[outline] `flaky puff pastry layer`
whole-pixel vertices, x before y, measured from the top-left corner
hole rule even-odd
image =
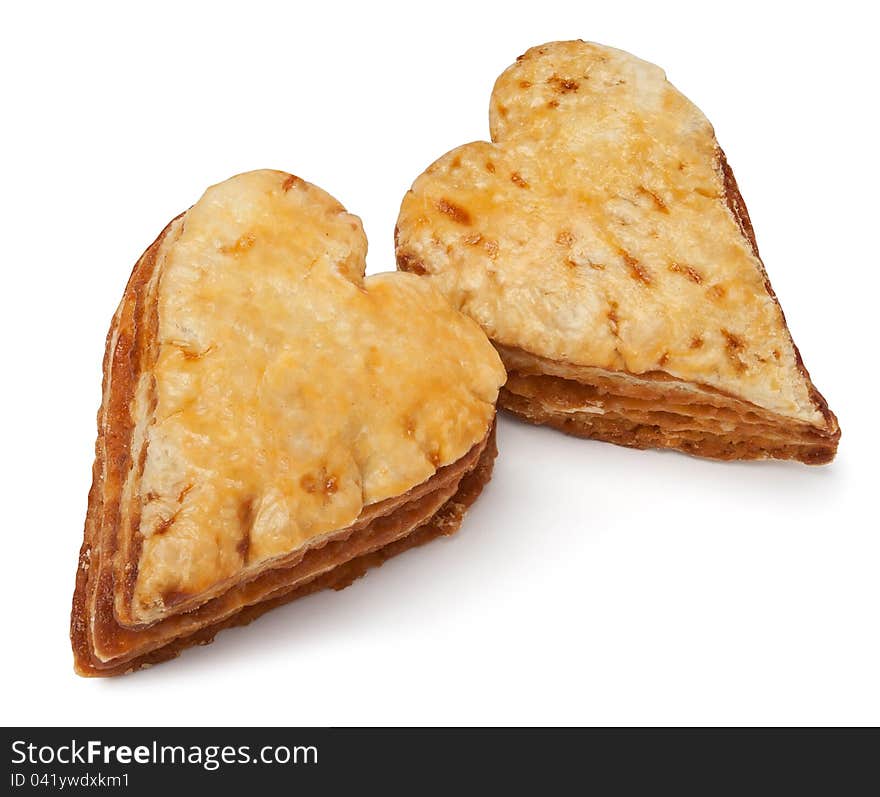
[[[776,456],[820,463],[833,458],[840,432],[835,418],[808,377],[761,262],[745,205],[708,120],[656,67],[619,50],[578,41],[553,43],[530,49],[497,79],[490,103],[491,141],[460,146],[433,163],[403,199],[396,235],[398,266],[440,287],[456,306],[479,322],[500,349],[532,355],[528,377],[545,361],[569,370],[567,377],[615,396],[615,386],[634,376],[650,381],[657,414],[647,418],[616,404],[614,418],[595,402],[561,407],[544,393],[555,390],[551,382],[515,392],[512,381],[501,397],[505,406],[531,420],[552,423],[576,434],[633,445],[667,446],[709,456],[758,458]],[[678,393],[662,389],[674,383],[709,398],[703,407],[727,396],[733,413],[761,412],[783,440],[778,446],[753,436],[747,445],[723,446],[726,433],[750,435],[720,424],[710,430],[722,445],[695,445],[665,431],[664,401],[674,402]],[[800,448],[797,437],[804,427],[810,430],[809,450]],[[691,430],[696,436],[707,430],[708,411]]]
[[[297,570],[319,550],[335,550],[331,569],[375,550],[373,521],[394,525],[394,535],[380,538],[380,548],[433,521],[469,471],[485,465],[497,391],[506,376],[496,353],[477,325],[452,309],[439,293],[415,278],[391,274],[363,278],[366,241],[359,221],[320,189],[283,172],[246,173],[208,190],[199,203],[169,225],[136,265],[108,337],[95,469],[71,626],[79,671],[115,670],[271,597],[280,576],[287,591],[325,573]],[[272,591],[260,586],[271,573]],[[353,543],[339,546],[340,534]]]

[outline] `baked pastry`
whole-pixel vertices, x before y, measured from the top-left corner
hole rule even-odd
[[[498,78],[490,101],[491,142],[469,143],[444,155],[419,176],[403,200],[396,231],[397,267],[421,275],[442,290],[455,306],[479,322],[498,348],[510,376],[498,403],[528,421],[547,424],[573,434],[640,448],[662,446],[717,459],[781,458],[821,464],[834,458],[839,438],[838,423],[804,368],[760,259],[748,213],[726,159],[705,116],[669,83],[659,68],[618,50],[579,41],[549,43],[529,50]]]
[[[259,171],[240,175],[209,189],[197,204],[171,222],[137,262],[108,334],[94,471],[72,611],[71,636],[77,673],[89,676],[122,673],[175,656],[185,646],[207,643],[223,627],[247,622],[271,607],[326,586],[340,589],[389,556],[458,528],[464,513],[490,478],[494,456],[495,401],[505,374],[497,354],[477,324],[459,313],[425,280],[393,272],[364,278],[366,240],[359,220],[319,188],[281,171]]]

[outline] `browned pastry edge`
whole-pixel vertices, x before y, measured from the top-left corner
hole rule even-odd
[[[145,345],[155,322],[144,310],[148,283],[155,267],[160,246],[174,223],[174,219],[137,261],[108,334],[103,367],[102,403],[98,413],[98,433],[83,544],[81,548],[71,618],[71,635],[76,671],[83,675],[108,675],[124,672],[177,655],[177,651],[204,638],[207,643],[219,629],[263,601],[287,598],[285,594],[313,579],[344,585],[324,571],[309,575],[309,569],[335,552],[339,566],[353,556],[345,553],[348,542],[370,563],[375,546],[396,545],[397,539],[428,522],[453,532],[466,507],[480,491],[463,492],[470,500],[459,499],[456,493],[465,473],[478,467],[488,482],[495,453],[493,424],[486,437],[456,462],[438,470],[429,480],[400,496],[366,507],[354,524],[285,560],[274,562],[274,569],[253,575],[249,581],[237,584],[216,598],[141,630],[122,627],[115,616],[114,599],[118,589],[127,591],[136,573],[133,568],[114,569],[114,561],[122,533],[120,508],[123,486],[134,455],[131,449],[133,425],[130,406],[140,376],[149,366],[149,346]],[[113,650],[108,662],[95,656],[95,636]],[[137,646],[140,638],[152,636],[154,641],[139,656]],[[201,633],[204,627],[215,629],[208,637]],[[374,534],[372,547],[362,545],[370,536]],[[129,540],[137,554],[138,539]],[[431,536],[422,533],[419,538],[426,542]],[[139,460],[145,456],[145,450],[137,453]]]
[[[529,399],[502,387],[499,404],[502,408],[531,423],[550,426],[570,435],[607,442],[638,449],[657,448],[674,449],[688,454],[719,460],[749,460],[770,458],[801,461],[806,464],[823,464],[833,460],[835,445],[820,440],[807,442],[796,439],[788,443],[777,435],[762,435],[745,431],[738,434],[717,434],[703,430],[665,428],[661,425],[635,421],[619,415],[612,417],[585,412],[552,411],[542,406],[540,401]]]
[[[827,429],[835,431],[833,458],[840,436],[838,420],[829,407],[826,400],[814,385],[806,368],[798,348],[794,342],[782,308],[771,284],[759,252],[756,238],[745,201],[739,189],[735,177],[724,152],[719,145],[716,151],[716,163],[723,176],[726,204],[736,220],[743,234],[749,242],[753,253],[760,265],[766,291],[778,308],[781,316],[783,325],[794,350],[797,365],[805,380],[815,407],[823,415]]]
[[[747,208],[725,154],[719,144],[716,148],[716,169],[722,174],[726,203],[759,263],[766,291],[779,309],[783,324],[794,349],[798,369],[806,380],[811,399],[825,421],[825,438],[817,443],[805,445],[800,441],[782,442],[778,440],[771,441],[754,436],[750,439],[732,439],[723,434],[684,435],[680,432],[669,433],[659,425],[649,425],[619,418],[609,419],[593,413],[554,412],[525,396],[515,394],[505,387],[500,390],[499,406],[531,423],[550,426],[572,435],[637,448],[670,448],[694,455],[723,460],[772,458],[796,460],[808,464],[824,464],[830,462],[836,454],[841,432],[837,419],[812,381],[786,323],[785,317],[760,256],[754,231]],[[394,239],[397,266],[399,270],[424,274],[424,267],[399,245],[399,229],[395,226]],[[785,435],[785,421],[779,424],[779,433]],[[517,375],[505,361],[511,377]],[[702,389],[711,392],[709,386],[697,385]]]
[[[135,356],[135,308],[153,271],[160,246],[174,223],[175,218],[165,228],[137,262],[131,274],[121,301],[113,317],[106,341],[102,372],[102,401],[97,414],[97,433],[92,483],[89,493],[83,543],[80,550],[71,615],[70,635],[77,673],[88,675],[93,668],[90,638],[90,605],[93,595],[99,588],[98,577],[113,590],[113,579],[109,567],[102,573],[100,565],[115,556],[121,487],[130,464],[130,444],[133,425],[129,406],[139,375],[139,358]],[[101,622],[112,623],[112,609],[104,608]]]
[[[279,590],[271,597],[259,603],[243,607],[237,613],[218,622],[204,627],[185,637],[179,638],[150,653],[108,668],[98,668],[87,656],[87,642],[82,624],[76,622],[78,606],[76,596],[74,602],[74,619],[71,632],[78,674],[91,677],[125,674],[177,657],[184,649],[197,645],[208,645],[218,633],[226,628],[248,624],[273,608],[326,588],[343,589],[365,574],[370,568],[379,566],[390,558],[441,536],[449,536],[457,531],[468,508],[472,505],[491,478],[497,450],[494,424],[476,465],[463,476],[454,495],[450,498],[425,522],[405,534],[367,553],[349,560],[304,583],[298,583],[286,590]],[[80,592],[81,570],[78,574],[77,596]],[[386,529],[386,536],[393,537],[393,530]]]

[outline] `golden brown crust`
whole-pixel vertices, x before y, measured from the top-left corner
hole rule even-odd
[[[814,462],[832,459],[840,436],[837,420],[810,380],[763,267],[746,206],[708,119],[669,83],[660,69],[619,50],[583,42],[555,42],[530,49],[497,79],[490,102],[491,142],[474,142],[451,151],[427,168],[404,198],[394,237],[399,269],[415,273],[441,288],[455,305],[479,322],[499,349],[512,378],[521,374],[504,352],[517,351],[533,358],[528,374],[561,375],[542,366],[553,362],[573,372],[561,376],[595,387],[594,376],[622,384],[631,376],[646,382],[663,374],[713,403],[720,394],[735,400],[733,412],[761,413],[779,436],[794,435],[783,446],[752,438],[749,446],[679,445],[663,426],[663,390],[656,394],[658,433],[640,433],[641,444],[675,447],[710,456],[781,457]],[[629,433],[594,405],[584,417],[515,392],[509,381],[502,404],[534,420],[544,417],[586,436],[621,441],[643,421],[628,415]],[[821,454],[801,447],[799,433],[805,423],[821,441]],[[723,439],[726,427],[714,430]]]

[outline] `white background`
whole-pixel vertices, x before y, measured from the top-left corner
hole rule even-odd
[[[877,421],[878,211],[876,23],[866,16],[870,4],[738,3],[716,12],[709,3],[476,3],[248,3],[18,3],[2,20],[2,191],[3,491],[1,722],[36,724],[503,724],[880,723],[880,547],[877,519]],[[623,48],[658,64],[711,118],[748,204],[766,265],[813,379],[841,419],[843,437],[837,462],[823,469],[780,463],[720,464],[669,453],[631,451],[502,420],[497,475],[458,535],[395,559],[343,592],[309,596],[165,665],[125,678],[86,681],[73,675],[67,635],[69,607],[90,479],[105,333],[133,263],[169,219],[195,201],[207,185],[259,166],[289,170],[323,187],[362,217],[371,243],[369,271],[393,269],[392,232],[401,196],[429,162],[460,143],[486,137],[489,94],[496,76],[528,46],[560,38],[584,38]]]

